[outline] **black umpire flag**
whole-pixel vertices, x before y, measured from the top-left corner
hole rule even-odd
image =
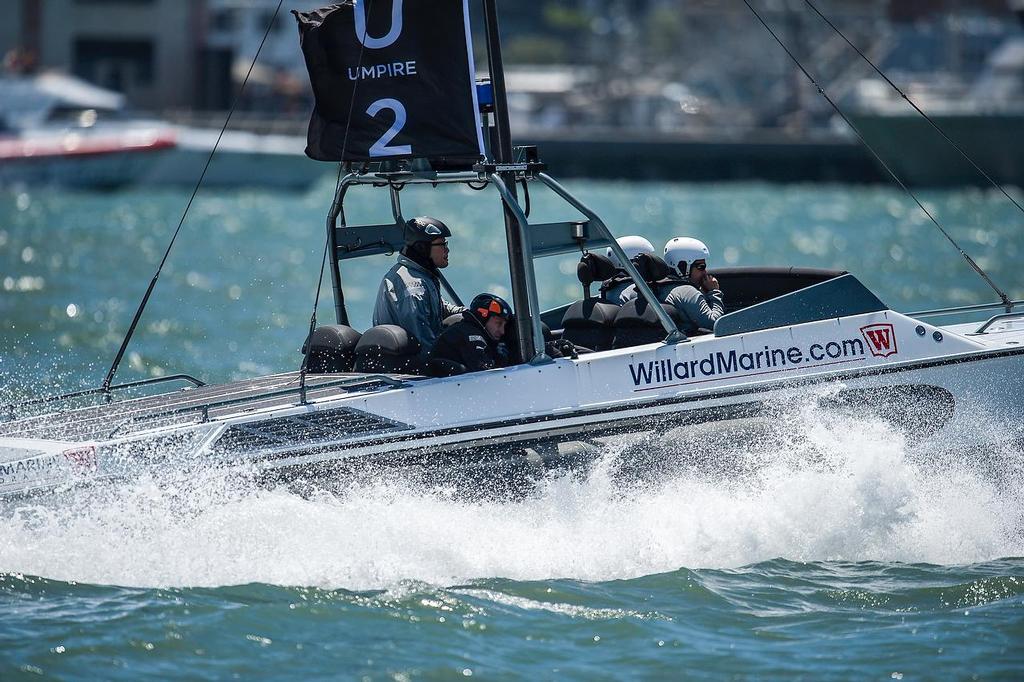
[[[350,0],[307,13],[292,11],[298,22],[301,44],[314,93],[315,105],[309,126],[306,155],[321,161],[359,161],[422,157],[434,159],[445,157],[480,159],[483,147],[476,97],[474,69],[467,0]]]

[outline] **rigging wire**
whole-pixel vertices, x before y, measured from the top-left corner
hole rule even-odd
[[[312,336],[316,326],[318,305],[322,290],[323,279],[331,240],[330,230],[335,228],[329,225],[322,257],[321,264],[305,347],[305,351],[299,373],[299,386],[300,400],[301,404],[306,404],[306,377],[308,373],[309,360],[312,354]],[[359,78],[354,83],[345,129],[337,178],[335,192],[336,198],[343,178],[342,173],[344,166],[344,161],[351,124],[352,114],[354,110],[355,98],[359,83]],[[363,36],[360,40],[360,48],[357,63],[357,70],[362,65],[366,39],[371,21],[373,2],[367,2],[366,17]]]
[[[865,147],[906,194],[910,197],[954,248],[958,251],[968,264],[997,294],[1009,313],[1012,309],[1014,304],[1010,299],[960,246],[942,226],[916,195],[899,177],[867,141],[859,130],[804,66],[801,62],[762,17],[760,13],[750,4],[749,0],[742,0],[757,19],[822,96],[850,128]]]
[[[300,403],[306,404],[306,386],[305,379],[308,372],[309,359],[312,354],[312,338],[316,325],[317,311],[328,254],[330,243],[330,235],[328,234],[323,251],[317,286],[306,344],[304,346],[304,353],[302,363],[300,367],[299,385]],[[339,163],[335,194],[340,186],[342,178],[343,163]]]
[[[950,145],[979,173],[995,188],[999,190],[1017,209],[1024,213],[1024,207],[1007,192],[1005,188],[982,169],[964,149],[948,136],[946,132],[914,102],[860,49],[809,0],[804,0],[807,5],[865,61],[869,64],[880,77],[899,94],[902,98],[936,130],[946,142]]]
[[[102,384],[102,390],[108,397],[111,383],[154,289],[158,279],[185,221],[191,206],[202,184],[206,174],[253,70],[257,60],[283,4],[283,0],[279,0],[276,9],[267,26],[262,39],[241,85],[235,96],[224,123],[206,161],[205,165],[188,201],[176,228],[153,277],[134,316],[128,331]]]

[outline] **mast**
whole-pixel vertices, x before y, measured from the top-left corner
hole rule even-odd
[[[536,349],[532,332],[531,317],[540,312],[531,310],[526,280],[525,257],[527,245],[523,243],[516,218],[504,201],[503,206],[513,300],[515,308],[516,330],[519,345],[521,362],[529,362],[541,349]],[[497,15],[496,0],[483,0],[486,29],[486,42],[490,74],[494,100],[497,141],[494,160],[500,164],[513,162],[511,138]],[[513,199],[517,199],[515,172],[501,172],[501,177]]]

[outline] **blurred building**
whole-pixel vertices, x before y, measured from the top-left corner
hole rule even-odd
[[[589,126],[672,132],[697,132],[710,129],[784,128],[799,131],[829,126],[833,113],[744,4],[725,0],[538,0],[500,4],[511,99],[519,120],[529,127]],[[312,101],[293,18],[284,9],[275,17],[279,0],[3,0],[4,18],[0,23],[0,55],[7,55],[8,70],[61,69],[107,88],[125,93],[131,107],[154,110],[224,110],[230,106],[242,80],[250,74],[239,108],[270,118],[304,117]],[[995,49],[1020,31],[1012,13],[1024,0],[816,0],[817,5],[874,61],[907,81],[971,81],[983,73]],[[855,106],[864,80],[873,77],[873,71],[800,0],[757,0],[758,11],[838,102]],[[329,0],[291,0],[286,9],[313,9]],[[251,63],[266,35],[258,62]]]
[[[197,85],[203,74],[204,0],[5,0],[4,19],[0,24],[0,53],[21,55],[18,59],[10,56],[8,67],[24,71],[53,69],[66,71],[100,86],[125,93],[133,106],[150,109],[192,105],[197,99]]]
[[[241,107],[250,110],[278,111],[285,114],[298,112],[307,113],[312,100],[302,53],[299,47],[297,25],[289,10],[305,11],[328,4],[322,0],[292,1],[275,16],[279,0],[205,0],[207,27],[205,47],[210,57],[227,66],[234,84],[241,83],[249,72],[249,78]],[[205,108],[227,108],[229,101],[225,98],[217,106],[211,100]],[[258,51],[259,58],[256,64],[251,64]]]

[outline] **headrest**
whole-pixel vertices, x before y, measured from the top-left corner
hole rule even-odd
[[[672,275],[672,270],[665,261],[660,257],[652,254],[640,253],[632,259],[639,273],[645,282],[652,283],[657,282]]]
[[[596,281],[604,281],[614,276],[619,271],[610,259],[603,255],[592,252],[587,252],[581,259],[577,267],[577,275],[579,280],[585,287]]]

